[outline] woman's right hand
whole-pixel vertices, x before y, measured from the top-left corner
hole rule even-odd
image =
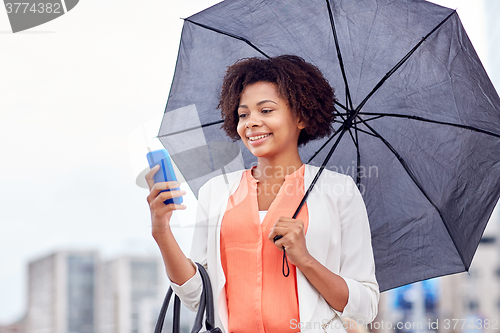
[[[169,224],[171,216],[174,210],[181,210],[186,209],[186,206],[182,204],[165,204],[164,201],[175,197],[179,197],[187,193],[183,190],[175,190],[160,192],[167,189],[174,189],[179,187],[181,183],[174,181],[154,183],[154,174],[159,170],[159,166],[157,165],[150,170],[145,176],[150,192],[147,198],[151,212],[152,228],[153,237],[156,234],[161,234],[166,231],[170,231],[170,227]]]

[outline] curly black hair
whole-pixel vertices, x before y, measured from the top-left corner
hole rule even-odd
[[[335,117],[335,108],[334,103],[336,99],[333,89],[318,68],[300,57],[292,55],[282,55],[266,59],[257,57],[241,59],[228,68],[224,78],[218,107],[221,111],[224,122],[221,127],[234,142],[240,139],[237,132],[238,118],[237,110],[242,92],[247,86],[257,82],[267,82],[276,84],[281,97],[287,100],[294,115],[304,121],[305,127],[299,135],[298,146],[302,145],[312,140],[330,135],[333,129],[332,124]]]

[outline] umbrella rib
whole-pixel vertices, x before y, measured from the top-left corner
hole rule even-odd
[[[410,57],[421,45],[431,35],[445,23],[453,15],[457,12],[454,10],[442,21],[425,36],[396,64],[377,84],[373,89],[363,100],[356,108],[356,115],[361,110],[371,96],[384,84],[386,80],[400,68]]]
[[[307,163],[310,163],[317,155],[338,133],[342,130],[343,130],[343,127],[341,126],[321,147],[315,152],[311,158],[310,157]]]
[[[369,121],[381,118],[385,116],[387,114],[381,114],[379,115],[371,118],[365,119],[362,120],[364,121]],[[347,115],[347,113],[339,113],[336,115],[343,116]],[[352,123],[355,124],[362,122],[360,121],[356,121]],[[359,115],[360,114],[367,114],[361,112],[357,114]],[[356,117],[360,119],[362,118]]]
[[[357,141],[357,134],[354,136],[351,130],[352,129],[349,129],[349,133],[354,144],[357,149],[359,150],[358,144]],[[356,135],[356,139],[355,137]]]
[[[342,104],[336,100],[335,99],[334,103],[341,107],[343,109],[347,111],[348,110],[347,107]]]
[[[174,132],[162,135],[158,135],[156,138],[166,137],[182,133],[190,131],[199,129],[201,128],[210,126],[222,123],[224,122],[223,120],[219,120],[214,122],[203,124],[199,126],[192,127]]]
[[[367,120],[375,119],[386,116],[411,119],[416,120],[433,123],[452,126],[465,129],[474,131],[493,136],[500,138],[500,134],[498,134],[471,126],[441,121],[434,120],[418,116],[411,115],[395,114],[388,114],[368,112],[361,112],[358,114],[369,115],[374,115],[379,116]]]
[[[346,101],[352,110],[353,106],[350,93],[346,75],[344,67],[343,59],[341,53],[335,26],[334,19],[331,7],[329,0],[326,0],[327,8],[333,35],[335,44],[340,67],[345,86],[346,96]]]
[[[357,131],[361,132],[374,137],[378,137],[378,136],[374,134],[359,128],[357,128]],[[356,122],[359,123],[361,122]]]
[[[379,115],[368,119],[364,119],[361,121],[357,121],[353,122],[353,124],[357,124],[363,121],[369,121],[381,118],[385,116],[387,114],[381,114]],[[349,114],[345,113],[338,113],[336,115],[342,116],[346,116]],[[365,114],[367,113],[359,112],[358,115],[361,114]],[[362,119],[358,117],[356,117],[359,119]]]
[[[187,18],[184,20],[201,27],[215,32],[232,38],[240,40],[244,42],[254,49],[267,58],[271,58],[269,56],[253,44],[248,40],[247,39],[228,32],[223,31],[219,29],[208,26],[191,20]]]
[[[384,115],[378,115],[380,116],[371,117],[373,118],[363,119],[363,121],[369,121],[378,119],[384,117]],[[363,114],[362,112],[361,114]],[[359,123],[358,121],[357,123]]]
[[[336,135],[340,132],[340,134],[334,144],[325,158],[321,166],[317,172],[310,185],[304,195],[301,201],[292,218],[296,218],[302,207],[306,201],[309,194],[312,190],[319,177],[323,171],[325,167],[346,131],[347,131],[347,127],[345,123],[327,140],[327,141],[315,154],[308,162],[309,163],[320,150]]]
[[[434,203],[427,194],[418,180],[411,170],[406,162],[399,154],[391,144],[386,140],[374,129],[364,121],[360,117],[359,119],[389,148],[389,149],[396,157],[404,169],[411,179],[419,189],[433,207],[435,208],[439,215],[456,249],[459,254],[463,264],[467,271],[468,267],[464,255],[452,235],[448,225],[445,220],[440,210]]]

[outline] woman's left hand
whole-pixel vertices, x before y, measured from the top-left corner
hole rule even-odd
[[[304,224],[301,220],[284,217],[280,217],[271,230],[268,238],[273,242],[278,249],[283,250],[283,246],[285,248],[288,260],[294,265],[300,269],[301,265],[306,263],[310,259],[310,255],[307,249],[304,230]],[[273,238],[279,235],[283,237],[275,242]]]

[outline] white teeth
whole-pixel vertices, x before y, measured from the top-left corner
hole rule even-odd
[[[254,141],[268,136],[271,134],[264,134],[266,135],[262,135],[254,137],[249,137],[250,142],[251,141]]]

